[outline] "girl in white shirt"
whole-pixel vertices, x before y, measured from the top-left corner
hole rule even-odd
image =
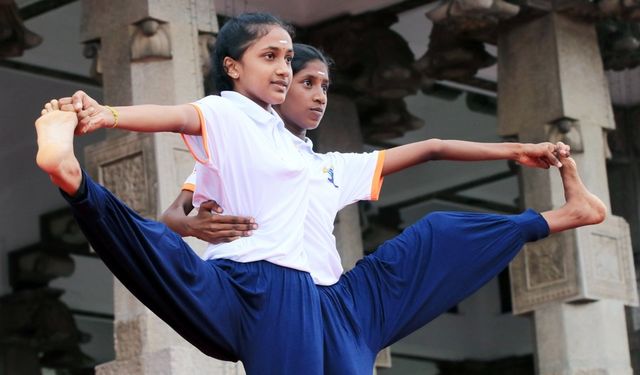
[[[560,231],[601,221],[604,215],[604,207],[598,199],[587,191],[580,181],[573,161],[568,156],[568,147],[559,143],[555,149],[563,163],[561,170],[568,204],[559,209],[538,214],[530,210],[520,215],[508,215],[453,213],[433,213],[409,228],[401,235],[387,242],[341,277],[342,269],[332,232],[335,216],[342,207],[357,200],[377,199],[384,176],[422,162],[439,159],[456,160],[480,160],[511,159],[530,166],[546,167],[557,162],[542,151],[554,149],[552,145],[530,145],[514,143],[494,144],[480,144],[471,142],[430,140],[379,152],[359,154],[347,153],[316,154],[305,132],[318,126],[326,107],[329,82],[329,62],[316,48],[294,43],[293,80],[285,102],[276,107],[288,130],[293,134],[307,164],[310,175],[308,210],[305,219],[304,246],[309,263],[310,272],[319,291],[325,340],[324,373],[370,374],[378,351],[428,322],[474,291],[501,271],[517,253],[524,243]],[[195,171],[181,194],[163,215],[164,221],[183,235],[193,235],[206,240],[213,232],[184,231],[195,220],[204,225],[207,215],[201,213],[195,218],[185,217],[192,208],[191,203]],[[231,239],[248,235],[243,231],[229,233]],[[209,221],[219,221],[223,216],[209,214]]]

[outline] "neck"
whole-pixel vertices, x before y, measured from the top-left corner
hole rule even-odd
[[[292,133],[295,136],[299,138],[304,141],[305,139],[306,141],[306,129],[301,128],[294,124],[288,121],[283,119],[286,129]]]

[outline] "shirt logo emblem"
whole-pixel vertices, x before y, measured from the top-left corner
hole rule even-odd
[[[332,166],[328,168],[326,167],[323,168],[323,173],[327,173],[328,175],[327,181],[331,183],[335,188],[339,188],[340,187],[336,185],[334,178],[334,167]]]

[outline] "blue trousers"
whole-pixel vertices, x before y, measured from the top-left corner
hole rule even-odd
[[[321,295],[324,329],[325,354],[324,358],[325,374],[371,374],[377,352],[408,335],[451,308],[485,284],[505,268],[526,242],[537,240],[548,235],[549,229],[545,220],[536,212],[528,210],[519,215],[503,215],[472,213],[444,212],[431,213],[405,230],[398,236],[384,243],[373,253],[360,260],[353,269],[344,274],[337,284],[327,287],[318,287]]]
[[[458,213],[434,213],[427,216],[362,260],[333,286],[316,286],[308,273],[275,265],[266,261],[239,263],[224,259],[204,261],[198,257],[180,237],[163,224],[141,217],[85,174],[81,188],[74,198],[65,195],[79,224],[92,246],[115,276],[143,303],[187,340],[207,355],[223,360],[242,361],[248,374],[371,374],[377,352],[422,326],[475,291],[503,269],[525,243],[548,235],[548,226],[539,214],[529,210],[520,215],[497,215]]]

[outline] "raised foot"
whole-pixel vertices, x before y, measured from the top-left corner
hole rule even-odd
[[[568,210],[572,220],[576,226],[581,226],[601,223],[605,219],[607,212],[605,204],[596,196],[588,191],[580,179],[575,161],[571,157],[559,158],[563,166],[560,170],[561,176],[563,181],[566,203],[564,208]]]
[[[35,124],[37,133],[38,152],[36,158],[37,165],[44,171],[49,174],[58,174],[63,166],[69,162],[73,164],[77,163],[73,151],[73,138],[77,120],[75,113],[56,110],[47,111],[43,109],[43,115],[37,119]]]

